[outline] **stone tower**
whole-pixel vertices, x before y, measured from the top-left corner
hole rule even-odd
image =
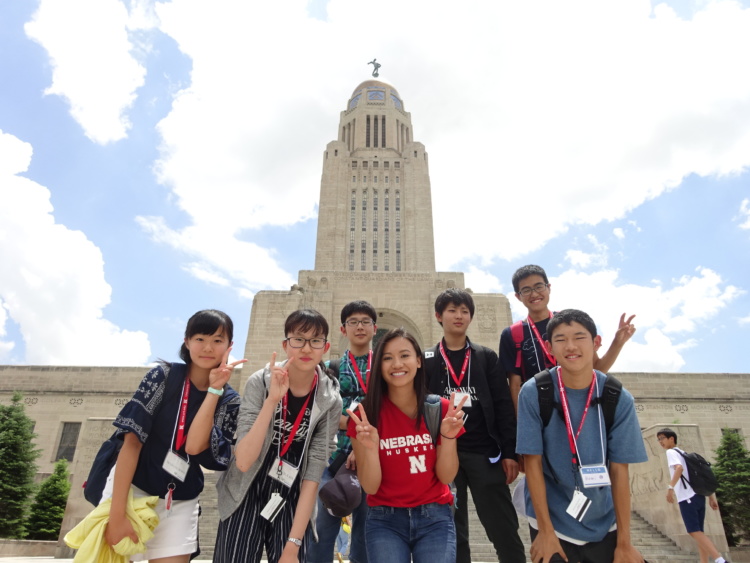
[[[339,330],[341,308],[351,300],[366,299],[378,310],[378,332],[401,326],[412,332],[423,346],[432,346],[442,337],[442,331],[434,316],[434,300],[441,291],[450,287],[465,288],[463,272],[436,272],[428,156],[423,144],[414,141],[411,114],[405,111],[403,99],[394,87],[382,81],[368,80],[356,87],[340,117],[337,140],[329,142],[324,153],[320,195],[315,270],[299,272],[298,284],[285,291],[261,291],[254,298],[245,353],[250,362],[243,370],[245,377],[268,362],[273,351],[281,352],[284,319],[299,307],[314,307],[328,319],[330,326],[331,356],[338,356],[345,350],[346,342]],[[500,331],[512,321],[507,297],[500,294],[474,294],[476,313],[468,335],[473,341],[497,349]]]

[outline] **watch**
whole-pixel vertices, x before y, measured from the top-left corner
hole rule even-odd
[[[224,390],[223,388],[219,389],[216,389],[209,386],[207,390],[210,393],[214,394],[218,396],[222,396],[224,394]]]
[[[671,485],[669,485],[668,488],[668,490],[674,490],[674,487]]]
[[[289,537],[288,539],[287,537],[287,542],[290,542],[294,544],[298,547],[301,547],[302,545],[302,540],[295,538]]]

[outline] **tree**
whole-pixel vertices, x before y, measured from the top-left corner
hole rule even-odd
[[[40,453],[35,447],[32,441],[36,436],[33,432],[33,421],[26,415],[21,394],[15,391],[9,406],[0,404],[0,537],[13,538],[23,538],[25,533],[24,522],[30,497],[34,489],[34,479],[37,469],[35,462]]]
[[[750,454],[744,445],[741,437],[736,430],[724,428],[721,442],[716,451],[716,463],[713,468],[719,484],[716,494],[719,503],[726,536],[730,546],[736,546],[743,540],[750,540],[750,504],[748,500],[750,496]]]
[[[41,540],[57,540],[65,511],[67,500],[71,487],[69,479],[68,463],[66,459],[61,459],[56,462],[53,474],[43,481],[32,505],[30,516],[27,526],[28,539]]]

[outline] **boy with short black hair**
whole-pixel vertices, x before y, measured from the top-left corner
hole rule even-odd
[[[275,351],[268,365],[252,374],[246,383],[237,422],[237,443],[228,469],[217,481],[219,521],[213,558],[215,563],[234,563],[240,561],[260,561],[264,548],[270,561],[306,560],[306,532],[315,506],[319,480],[331,450],[342,404],[337,381],[323,370],[321,359],[329,349],[327,321],[317,310],[300,308],[286,318],[282,346],[288,360],[277,363]]]
[[[608,376],[594,369],[595,350],[599,347],[601,339],[592,318],[582,311],[567,309],[556,314],[547,325],[547,350],[556,357],[560,365],[550,370],[555,402],[560,408],[554,409],[547,425],[542,421],[538,389],[533,378],[524,384],[519,395],[517,452],[523,454],[526,473],[526,508],[532,538],[531,555],[533,561],[547,563],[566,560],[570,563],[605,563],[615,561],[626,563],[642,563],[643,559],[630,541],[630,490],[628,464],[646,461],[647,457],[631,393],[622,388],[611,426],[605,423],[601,405],[595,400],[601,397]]]
[[[323,472],[320,484],[320,489],[332,479],[338,469],[344,464],[351,469],[356,469],[356,464],[350,440],[346,435],[348,420],[347,409],[356,410],[356,405],[364,399],[369,379],[372,357],[371,343],[377,329],[376,323],[377,315],[373,306],[368,301],[358,300],[346,304],[341,311],[341,332],[349,342],[348,350],[344,351],[340,359],[329,362],[329,367],[338,374],[343,405],[339,422],[337,438],[337,448],[330,457],[328,466]],[[331,563],[336,539],[340,528],[341,518],[331,515],[319,499],[316,523],[318,542],[311,544],[307,559],[308,563]],[[364,563],[368,561],[364,536],[367,511],[366,494],[362,490],[362,501],[352,514],[349,561],[353,563]]]
[[[556,363],[553,355],[549,353],[545,346],[547,324],[554,314],[548,308],[551,289],[551,285],[544,269],[536,265],[527,265],[520,268],[513,274],[512,282],[516,298],[523,303],[527,310],[527,318],[504,329],[501,333],[499,355],[502,367],[507,376],[514,405],[517,411],[518,394],[522,384],[544,369],[553,367]],[[631,315],[626,322],[624,313],[620,319],[618,329],[608,351],[600,359],[595,351],[594,368],[606,373],[610,370],[625,343],[630,339],[636,329],[631,323],[635,315]]]
[[[457,491],[457,507],[455,517],[457,540],[457,563],[471,562],[467,504],[469,487],[481,522],[502,563],[526,563],[524,547],[518,535],[518,519],[512,504],[508,484],[514,481],[518,474],[515,447],[515,416],[506,380],[500,371],[497,356],[493,350],[470,342],[466,334],[472,320],[475,309],[472,295],[464,289],[452,288],[440,293],[435,302],[435,317],[443,328],[444,338],[434,347],[424,352],[428,391],[449,398],[454,392],[456,401],[468,396],[463,408],[467,415],[465,427],[466,433],[457,440],[459,469],[455,479]]]
[[[705,509],[706,497],[696,494],[688,482],[690,477],[688,468],[681,451],[677,447],[677,434],[669,428],[663,428],[657,434],[657,438],[661,447],[665,449],[670,473],[670,483],[667,491],[666,500],[670,503],[678,502],[682,518],[688,533],[696,542],[700,555],[701,563],[712,561],[716,563],[727,563],[721,555],[711,540],[704,532]],[[718,505],[715,495],[709,496],[709,504],[713,510],[718,510]]]

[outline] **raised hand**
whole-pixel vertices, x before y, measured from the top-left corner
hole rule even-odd
[[[209,374],[209,386],[215,389],[221,389],[227,384],[231,376],[233,369],[238,365],[247,362],[247,359],[238,360],[230,364],[228,363],[229,355],[233,347],[229,347],[226,352],[219,366],[211,370]]]
[[[461,410],[469,395],[464,395],[458,405],[455,404],[455,393],[451,393],[449,401],[449,406],[445,416],[441,423],[440,432],[443,437],[451,439],[455,438],[464,424],[464,412]]]
[[[289,388],[289,377],[288,368],[295,358],[289,358],[289,359],[284,366],[276,366],[276,359],[277,353],[273,351],[269,367],[271,375],[270,382],[270,386],[268,398],[276,403],[278,403],[286,394]]]
[[[636,330],[636,326],[632,325],[632,321],[636,315],[631,315],[626,321],[625,319],[626,313],[623,313],[620,318],[619,322],[618,329],[615,335],[614,341],[620,345],[624,345],[632,336]]]
[[[363,404],[358,404],[359,416],[356,415],[351,409],[347,409],[347,412],[355,424],[356,432],[357,430],[356,439],[365,447],[371,449],[379,449],[379,435],[377,429],[369,424]]]

